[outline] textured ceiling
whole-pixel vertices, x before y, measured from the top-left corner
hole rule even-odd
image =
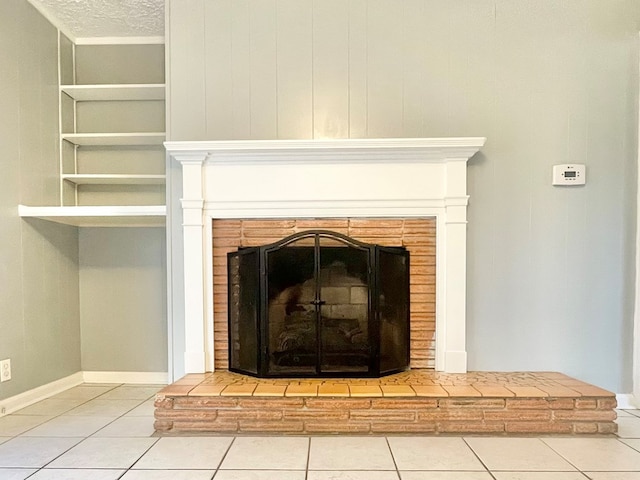
[[[41,9],[56,23],[58,27],[77,38],[106,37],[115,37],[164,36],[164,0],[28,0]]]

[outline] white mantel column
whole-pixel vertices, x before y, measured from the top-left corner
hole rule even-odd
[[[205,281],[203,271],[203,266],[205,261],[203,237],[204,233],[203,212],[204,205],[203,176],[203,166],[207,155],[203,153],[177,155],[173,157],[182,164],[183,172],[183,196],[181,200],[183,211],[184,261],[185,317],[185,350],[184,355],[185,373],[204,373],[206,368],[205,333]]]
[[[446,271],[443,285],[446,293],[445,307],[447,320],[445,325],[438,325],[437,329],[442,327],[444,339],[443,345],[444,353],[442,370],[449,373],[465,373],[467,369],[466,334],[466,247],[467,225],[467,210],[468,198],[466,190],[466,175],[467,159],[449,159],[447,163],[445,210],[445,259]]]

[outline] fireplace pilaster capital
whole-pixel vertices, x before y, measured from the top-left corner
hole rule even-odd
[[[181,201],[182,208],[185,210],[203,210],[204,206],[204,199],[200,198],[201,199],[192,199],[182,198]]]
[[[181,199],[181,203],[183,210],[183,226],[189,226],[202,227],[204,224],[203,212],[204,204],[204,199]]]
[[[467,221],[467,217],[468,196],[462,197],[449,197],[444,200],[446,218],[445,223],[446,225],[461,224],[466,225]]]
[[[183,166],[188,165],[195,166],[199,165],[202,166],[206,160],[208,155],[206,152],[198,151],[177,151],[167,150],[172,158],[182,164]]]

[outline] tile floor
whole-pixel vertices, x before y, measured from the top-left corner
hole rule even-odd
[[[84,384],[0,419],[0,480],[44,479],[55,480],[93,479],[98,480],[267,480],[585,480],[640,480],[640,411],[619,411],[619,432],[617,436],[572,437],[561,436],[519,437],[464,436],[203,436],[153,437],[153,397],[161,386],[107,385]]]

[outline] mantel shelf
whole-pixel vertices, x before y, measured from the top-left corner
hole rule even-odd
[[[32,206],[18,205],[18,212],[21,218],[37,218],[63,224],[82,227],[165,227],[166,206],[162,205],[142,206]]]
[[[65,174],[61,175],[63,179],[78,185],[149,185],[151,184],[160,185],[165,184],[166,176],[163,174],[90,174]]]
[[[133,133],[66,133],[61,135],[62,139],[79,146],[122,146],[145,145],[162,145],[165,138],[165,132],[137,132]]]
[[[60,90],[77,101],[117,101],[122,100],[126,101],[145,100],[165,100],[165,84],[116,84],[112,85],[107,84],[103,85],[61,85]]]

